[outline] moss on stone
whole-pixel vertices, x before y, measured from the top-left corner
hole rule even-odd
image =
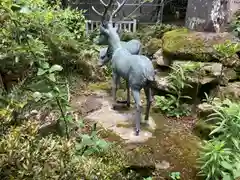
[[[161,39],[153,38],[145,45],[144,50],[145,54],[149,55],[151,56],[159,50],[162,46],[162,41]]]
[[[108,81],[105,82],[91,83],[88,85],[88,89],[91,91],[92,89],[92,91],[101,90],[109,90],[111,87],[111,83]]]
[[[231,39],[232,37],[229,33],[215,34],[206,33],[200,32],[193,32],[185,28],[180,28],[182,29],[176,29],[165,33],[162,39],[163,41],[163,54],[168,57],[172,59],[187,60],[195,61],[208,62],[212,61],[213,62],[217,62],[219,61],[216,56],[215,51],[213,47],[216,44],[223,43],[227,39]]]
[[[193,130],[196,135],[203,139],[208,139],[209,137],[210,132],[212,131],[214,126],[205,122],[205,121],[201,119],[197,121]]]

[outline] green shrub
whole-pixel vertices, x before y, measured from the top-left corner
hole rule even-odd
[[[39,124],[37,121],[30,120],[17,127],[13,126],[10,130],[0,141],[0,173],[1,179],[67,179],[88,179],[90,180],[96,178],[110,180],[112,176],[120,171],[123,167],[124,160],[122,155],[117,147],[111,147],[107,152],[102,154],[102,156],[80,156],[76,154],[76,148],[78,144],[75,138],[68,140],[58,136],[53,136],[51,135],[43,138],[38,136]]]
[[[191,97],[187,96],[183,96],[183,90],[187,87],[191,87],[187,80],[188,80],[187,73],[187,68],[186,70],[182,67],[181,66],[176,64],[175,67],[172,67],[172,71],[169,75],[168,80],[169,78],[169,88],[172,93],[173,94],[167,94],[167,96],[166,97],[162,96],[156,96],[156,105],[162,112],[168,116],[177,116],[175,117],[185,116],[189,115],[191,111],[189,107],[185,104],[183,102],[184,99],[191,99]],[[187,65],[186,68],[188,67]]]
[[[127,32],[123,32],[121,35],[121,40],[124,41],[129,41],[133,39],[139,39],[137,33]]]
[[[141,40],[148,38],[154,38],[161,39],[164,33],[175,29],[180,28],[178,27],[173,25],[167,24],[161,24],[159,25],[153,25],[144,27],[140,29],[138,35]]]
[[[85,20],[82,11],[70,10],[69,8],[62,10],[58,4],[50,6],[46,0],[41,0],[37,1],[27,0],[21,1],[21,4],[16,4],[12,1],[8,0],[3,0],[0,5],[0,15],[5,18],[1,22],[0,37],[1,41],[0,48],[0,64],[1,62],[0,72],[6,74],[12,73],[14,74],[21,73],[27,70],[29,72],[24,75],[29,76],[33,73],[30,73],[39,63],[47,61],[50,63],[56,63],[62,65],[66,71],[72,72],[73,70],[77,71],[86,77],[91,77],[95,69],[93,65],[96,63],[89,63],[97,57],[96,47],[91,42],[85,35]]]
[[[17,4],[10,0],[4,0],[0,2],[0,27],[0,36],[1,40],[0,47],[0,75],[21,73],[27,69],[25,75],[16,86],[6,92],[0,93],[0,134],[1,138],[0,143],[0,173],[1,179],[92,179],[96,177],[100,179],[112,179],[112,176],[120,172],[124,165],[123,152],[117,147],[112,146],[104,140],[99,138],[95,128],[90,134],[82,134],[83,130],[75,139],[69,135],[70,123],[76,124],[80,121],[73,116],[73,111],[69,105],[69,92],[68,83],[59,75],[63,70],[71,72],[76,67],[86,77],[90,77],[94,71],[92,60],[96,55],[95,47],[88,38],[85,39],[85,21],[81,11],[66,9],[61,9],[58,2],[50,6],[46,0],[29,0],[17,1]],[[65,132],[61,136],[54,134],[44,137],[40,137],[40,123],[44,124],[50,113],[55,113],[51,120],[56,121],[57,127]],[[32,115],[33,110],[37,115]]]
[[[233,21],[231,23],[231,27],[233,31],[234,34],[238,37],[240,37],[240,10],[238,10],[233,17]]]
[[[147,56],[151,56],[159,50],[162,46],[162,41],[161,39],[153,38],[151,39],[149,39],[151,40],[147,42],[144,47],[144,54],[149,55]]]
[[[208,121],[216,122],[216,125],[214,129],[209,135],[215,135],[215,137],[204,144],[202,150],[200,154],[199,162],[201,171],[200,170],[200,174],[210,180],[216,180],[220,178],[233,180],[240,177],[239,171],[240,169],[240,143],[239,139],[240,137],[239,133],[240,129],[240,103],[233,103],[229,100],[224,100],[221,105],[216,105],[213,113],[209,116]]]

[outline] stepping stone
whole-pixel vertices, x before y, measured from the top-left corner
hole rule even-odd
[[[142,125],[142,129],[140,132],[139,136],[135,136],[133,120],[134,120],[134,110],[132,111],[124,112],[120,112],[116,111],[111,108],[111,103],[107,100],[103,98],[103,99],[100,100],[102,105],[102,108],[86,116],[86,119],[97,122],[104,128],[112,131],[118,135],[128,143],[138,143],[147,141],[151,136],[152,138],[152,134],[150,131],[144,130],[146,129],[143,123]],[[154,120],[150,117],[148,122],[149,128],[150,130],[154,130],[156,127]],[[126,127],[118,127],[120,126],[128,126]]]

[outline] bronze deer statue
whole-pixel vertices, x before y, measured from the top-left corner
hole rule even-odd
[[[112,73],[113,85],[112,91],[114,102],[117,102],[116,98],[117,86],[120,77],[126,80],[127,84],[127,90],[131,89],[134,100],[135,100],[136,112],[135,127],[136,125],[135,133],[137,137],[140,131],[140,127],[142,110],[142,106],[140,96],[140,92],[143,87],[146,96],[147,104],[145,118],[146,122],[149,118],[149,113],[151,105],[152,100],[151,89],[151,84],[155,79],[155,72],[151,60],[145,56],[141,55],[133,55],[126,49],[122,47],[120,39],[118,32],[118,25],[113,26],[113,20],[114,15],[116,15],[126,2],[125,0],[121,3],[117,2],[117,7],[112,13],[109,18],[108,24],[104,22],[108,10],[112,5],[113,0],[106,4],[101,0],[100,1],[105,7],[104,13],[99,13],[93,6],[92,8],[97,14],[102,16],[102,23],[100,27],[100,35],[98,41],[98,45],[107,45],[111,48],[113,52],[111,62],[112,60],[112,67],[113,75]],[[127,98],[130,99],[130,97]]]
[[[126,49],[132,54],[140,54],[142,49],[142,45],[140,41],[135,39],[125,42],[126,41],[121,41],[121,45]],[[113,52],[112,51],[110,47],[105,47],[107,48],[101,48],[99,54],[98,66],[101,67],[108,63],[111,60]],[[128,108],[129,106],[130,108],[130,99],[127,99],[127,101],[117,101],[121,103],[126,103]],[[128,94],[127,97],[130,98],[130,91],[127,91]],[[128,88],[127,85],[127,81],[126,84],[126,89]],[[120,85],[120,82],[117,83]]]

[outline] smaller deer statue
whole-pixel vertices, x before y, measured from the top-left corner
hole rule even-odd
[[[131,54],[140,55],[142,50],[142,45],[140,41],[135,39],[129,41],[128,42],[122,41],[121,42],[122,47],[128,50]],[[103,66],[110,61],[112,57],[112,53],[113,53],[111,49],[110,48],[112,47],[108,47],[106,48],[101,48],[100,51],[98,64],[101,68]]]
[[[114,16],[122,7],[125,4],[126,0],[125,0],[120,4],[117,0],[117,9],[113,11],[110,16],[108,24],[104,24],[105,17],[109,7],[112,5],[112,0],[107,4],[106,4],[101,0],[100,1],[105,7],[104,14],[99,13],[93,6],[92,8],[96,13],[102,16],[102,24],[100,27],[100,34],[98,44],[101,45],[108,45],[113,52],[111,62],[112,60],[113,80],[113,96],[115,103],[116,101],[117,83],[120,77],[124,78],[128,83],[127,83],[131,89],[133,97],[135,101],[136,109],[136,116],[135,123],[136,127],[135,132],[136,136],[138,136],[140,131],[140,124],[141,120],[142,108],[140,96],[140,90],[143,88],[145,92],[147,103],[147,107],[145,116],[145,120],[149,120],[149,113],[152,100],[151,89],[151,84],[155,79],[155,72],[151,60],[145,56],[141,55],[133,55],[126,49],[122,47],[118,31],[118,26],[113,27],[113,22],[112,20]]]

